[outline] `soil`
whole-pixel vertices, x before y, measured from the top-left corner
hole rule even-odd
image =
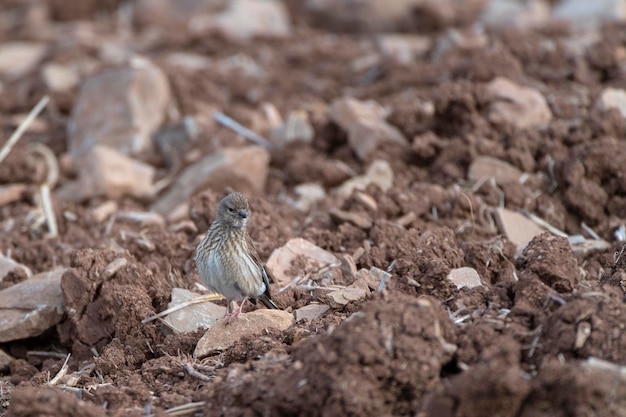
[[[249,231],[263,260],[292,237],[301,236],[336,254],[356,254],[357,268],[377,267],[391,272],[383,291],[288,328],[242,339],[225,351],[199,361],[191,356],[202,333],[166,334],[158,320],[142,325],[141,320],[167,308],[172,287],[196,290],[195,247],[215,215],[221,192],[203,190],[190,198],[186,226],[96,221],[91,212],[101,199],[78,204],[53,199],[60,235],[50,239],[32,217],[38,205],[32,197],[46,174],[27,146],[43,142],[62,161],[67,152],[66,129],[78,89],[51,94],[51,106],[42,114],[43,129],[27,133],[0,167],[0,184],[24,183],[31,187],[20,200],[0,207],[0,251],[38,273],[61,265],[69,268],[61,280],[67,313],[58,325],[37,338],[0,344],[15,360],[0,375],[0,415],[16,417],[53,416],[166,416],[169,408],[194,403],[187,415],[218,416],[543,416],[624,416],[626,379],[611,372],[585,365],[590,357],[626,366],[626,253],[613,232],[626,221],[626,123],[617,111],[600,115],[592,106],[603,88],[626,86],[624,25],[606,24],[599,32],[599,40],[586,51],[575,53],[566,44],[580,35],[567,25],[487,31],[488,43],[473,50],[454,48],[440,56],[433,51],[407,65],[384,58],[365,70],[355,62],[377,52],[370,34],[344,33],[348,28],[307,16],[296,2],[288,1],[295,30],[291,38],[232,42],[221,36],[196,37],[166,32],[152,42],[140,26],[127,36],[128,45],[155,61],[169,77],[179,114],[202,114],[211,105],[263,135],[269,132],[259,104],[271,103],[284,115],[299,108],[307,111],[315,131],[314,142],[292,144],[273,152],[266,192],[249,196],[252,213]],[[342,95],[375,100],[390,110],[388,120],[411,141],[410,149],[382,148],[367,161],[360,161],[350,149],[345,133],[329,119],[326,106]],[[539,89],[546,98],[554,117],[547,127],[519,131],[488,120],[490,97],[485,85],[498,75]],[[536,236],[521,253],[495,228],[491,212],[503,200],[506,208],[528,210],[570,235],[584,234],[583,222],[611,244],[608,250],[574,254],[567,239],[546,233]],[[296,185],[315,181],[329,190],[366,169],[372,159],[385,159],[394,171],[394,186],[386,192],[373,185],[362,192],[376,203],[374,207],[355,194],[343,202],[330,192],[307,213],[290,206]],[[102,58],[92,44],[36,36],[32,26],[37,2],[8,1],[0,6],[18,21],[0,24],[0,40],[41,39],[56,44],[46,62],[65,62],[81,56],[98,63]],[[43,24],[67,24],[67,37],[73,36],[72,25],[91,25],[103,39],[118,33],[117,1],[87,2],[79,10],[61,1],[50,1],[50,13]],[[47,91],[39,69],[18,81],[4,84],[0,102],[4,137],[14,130],[8,116],[27,113]],[[530,174],[528,182],[475,187],[466,180],[469,164],[481,155],[499,158]],[[263,75],[221,71],[216,64],[200,72],[173,67],[166,58],[172,51],[202,54],[216,62],[241,54],[261,65]],[[245,140],[203,117],[203,130],[188,152],[203,155],[220,147],[245,145]],[[318,300],[318,294],[296,287],[280,293],[273,283],[274,300],[288,312]],[[466,266],[476,269],[484,285],[460,290],[446,278],[451,269]],[[426,12],[418,16],[435,42],[451,24],[466,24],[460,10],[450,22]],[[335,220],[326,213],[333,207],[371,217],[371,229]],[[63,387],[49,384],[71,352],[68,373],[78,378]],[[151,202],[123,198],[116,201],[120,210],[147,210]],[[18,269],[0,284],[2,289],[27,279]],[[167,162],[155,154],[150,161],[164,178]],[[122,265],[114,274],[102,273],[113,261]],[[335,284],[350,285],[352,277],[334,277]],[[60,184],[75,175],[62,167]],[[435,112],[426,112],[420,102],[431,102]]]

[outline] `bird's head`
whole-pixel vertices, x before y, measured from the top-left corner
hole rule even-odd
[[[243,194],[236,192],[228,195],[220,201],[217,212],[217,220],[225,226],[233,228],[245,228],[247,224],[249,215],[249,208],[247,199]]]

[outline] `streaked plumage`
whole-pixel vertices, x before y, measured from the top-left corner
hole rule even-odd
[[[216,218],[209,228],[204,238],[196,250],[196,261],[199,274],[203,283],[209,290],[223,295],[228,302],[227,316],[229,320],[239,315],[246,299],[259,300],[267,307],[277,309],[276,305],[271,299],[269,289],[269,280],[258,254],[246,230],[246,226],[249,219],[248,201],[242,193],[231,193],[220,201]],[[242,304],[237,308],[233,309],[239,300]]]

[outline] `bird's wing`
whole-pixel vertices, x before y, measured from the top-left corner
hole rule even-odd
[[[263,281],[265,284],[265,290],[263,295],[259,298],[263,303],[266,307],[278,309],[278,307],[271,298],[270,287],[270,281],[267,273],[260,258],[250,237],[246,233],[246,238],[247,242],[248,250],[255,263],[260,267],[261,273]]]

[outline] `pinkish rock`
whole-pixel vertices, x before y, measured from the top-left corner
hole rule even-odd
[[[510,80],[502,77],[498,77],[487,85],[487,90],[496,98],[491,105],[489,116],[490,121],[497,124],[507,124],[522,129],[545,126],[552,120],[552,113],[545,99],[541,93],[535,89],[518,85]]]

